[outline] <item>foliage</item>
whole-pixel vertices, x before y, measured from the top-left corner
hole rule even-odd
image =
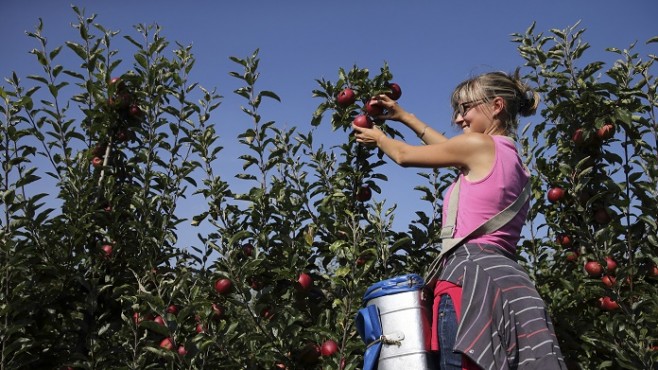
[[[585,30],[575,25],[564,30],[551,30],[549,35],[534,34],[534,24],[523,34],[513,35],[530,71],[527,77],[544,96],[543,121],[533,127],[522,143],[536,175],[533,185],[535,196],[532,212],[535,217],[532,238],[525,240],[526,265],[549,304],[563,350],[574,368],[608,368],[647,369],[655,367],[658,359],[656,353],[658,318],[656,265],[658,261],[657,191],[658,161],[656,154],[658,134],[655,111],[657,105],[655,76],[650,73],[656,56],[643,60],[633,50],[633,44],[628,50],[608,49],[619,58],[606,71],[604,62],[581,63],[589,46],[581,37]],[[562,201],[552,203],[542,196],[553,187],[565,188],[567,195]],[[604,268],[604,276],[590,276],[582,268],[587,261],[598,261]],[[607,296],[619,304],[619,309],[604,310],[600,300]],[[605,258],[612,258],[618,267],[608,265]],[[614,284],[605,285],[604,280]]]
[[[23,81],[14,73],[0,89],[2,122],[0,130],[1,181],[0,306],[1,368],[260,369],[360,368],[364,346],[353,325],[366,288],[379,280],[410,272],[423,272],[437,251],[443,193],[454,173],[434,171],[420,173],[427,184],[416,189],[431,206],[431,215],[419,211],[406,232],[392,228],[396,208],[379,199],[385,159],[380,151],[357,144],[350,134],[351,122],[374,94],[386,92],[393,76],[386,63],[375,75],[365,68],[338,69],[337,81],[319,80],[314,95],[320,102],[305,133],[296,128],[284,129],[261,115],[263,103],[281,103],[276,92],[258,89],[259,50],[246,58],[232,57],[238,71],[229,72],[242,86],[233,92],[245,100],[242,110],[249,123],[238,137],[243,171],[229,180],[221,165],[226,160],[213,116],[224,97],[190,79],[195,60],[190,46],[168,44],[157,25],[136,25],[136,35],[122,36],[134,49],[131,60],[115,49],[117,32],[106,29],[74,6],[80,39],[49,50],[41,23],[29,36],[38,44],[32,51],[43,71]],[[534,35],[534,27],[514,37],[537,88],[545,97],[544,120],[521,139],[534,171],[533,227],[520,255],[548,302],[566,355],[583,368],[651,368],[656,362],[656,278],[646,275],[656,263],[656,140],[654,59],[644,62],[630,50],[611,50],[623,57],[600,78],[603,62],[576,66],[587,46],[580,41],[580,32],[552,30],[552,36]],[[618,264],[612,289],[585,275],[579,265],[589,259],[601,261],[612,255]],[[344,143],[330,148],[315,139],[316,128],[327,118],[336,135],[344,135]],[[181,248],[178,236],[184,221],[198,227],[198,244]],[[560,185],[569,192],[562,204],[544,202],[546,187]],[[191,221],[181,217],[180,202],[194,197],[203,199]],[[618,311],[600,311],[597,299],[606,294],[621,304]],[[355,102],[338,105],[335,97],[347,87],[355,91]],[[338,342],[336,354],[321,355],[318,348],[326,339]],[[597,140],[596,129],[612,121],[615,136]],[[68,51],[78,59],[77,67],[60,66],[58,56]],[[611,221],[598,224],[594,211],[604,207]],[[563,259],[566,248],[580,253],[578,264]],[[579,128],[585,129],[583,144],[574,145],[571,135]],[[557,234],[568,234],[574,243],[566,247],[554,241]],[[377,122],[391,137],[403,136],[392,126]]]

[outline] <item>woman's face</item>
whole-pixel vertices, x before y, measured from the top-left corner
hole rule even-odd
[[[470,101],[462,102],[458,104],[455,114],[455,124],[461,127],[464,133],[469,133],[473,132],[482,133],[490,133],[492,127],[494,122],[493,117],[493,113],[492,102],[488,101],[485,99],[478,99]]]

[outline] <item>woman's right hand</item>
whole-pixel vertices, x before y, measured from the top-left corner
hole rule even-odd
[[[372,118],[379,119],[391,120],[395,121],[402,122],[404,117],[407,112],[394,100],[384,94],[380,94],[373,98],[378,102],[376,104],[385,109],[385,113],[379,116]]]

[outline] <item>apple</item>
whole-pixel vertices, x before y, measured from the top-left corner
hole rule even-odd
[[[246,279],[250,287],[254,290],[258,291],[262,289],[264,285],[262,281],[258,278],[253,276]]]
[[[651,278],[658,278],[658,267],[657,265],[653,265],[650,270],[649,269],[648,276]]]
[[[327,357],[332,355],[338,351],[338,345],[334,340],[330,339],[322,343],[320,351],[322,356]]]
[[[356,116],[353,121],[353,124],[358,127],[367,128],[371,128],[373,127],[373,123],[371,119],[366,115],[361,114]]]
[[[563,233],[558,235],[557,240],[558,243],[563,246],[570,246],[572,243],[571,237],[567,234],[566,234]]]
[[[117,91],[121,91],[125,90],[126,86],[125,82],[119,77],[114,77],[110,80],[109,84]]]
[[[232,290],[233,286],[231,280],[230,280],[226,278],[220,278],[215,282],[214,287],[215,290],[218,294],[223,295],[229,294]]]
[[[171,314],[176,315],[178,312],[178,307],[176,305],[172,304],[167,307],[166,312]]]
[[[567,261],[576,261],[578,258],[578,253],[575,251],[571,250],[566,252],[566,257]]]
[[[379,116],[383,114],[384,110],[383,106],[379,104],[377,99],[371,99],[365,104],[364,108],[368,115],[375,117]]]
[[[174,346],[173,342],[171,338],[167,337],[168,338],[165,338],[161,341],[159,346],[164,349],[167,350],[172,350]]]
[[[131,104],[129,107],[129,115],[135,118],[140,118],[142,114],[142,111],[140,107],[136,104]]]
[[[589,261],[585,264],[584,268],[588,275],[592,277],[597,277],[601,275],[603,271],[603,269],[600,263],[595,261]]]
[[[614,273],[617,267],[617,263],[612,257],[608,256],[606,258],[606,271],[609,273]]]
[[[130,133],[127,131],[122,129],[117,132],[115,136],[117,141],[122,143],[128,141],[128,140],[130,137]]]
[[[601,278],[603,284],[608,287],[610,288],[615,284],[616,280],[614,276],[606,275]]]
[[[356,196],[356,200],[361,202],[365,202],[370,200],[372,196],[372,192],[369,186],[367,185],[362,185],[357,191]]]
[[[603,310],[610,311],[616,310],[619,309],[619,304],[608,296],[604,296],[599,299],[600,306]]]
[[[153,321],[158,324],[162,326],[165,326],[165,322],[163,318],[159,315],[155,317]]]
[[[573,134],[572,137],[572,141],[577,145],[581,145],[583,144],[585,140],[584,136],[584,132],[582,128],[578,128]]]
[[[336,100],[337,105],[344,108],[349,106],[353,104],[356,100],[356,96],[354,92],[351,88],[346,88],[340,92],[337,97]]]
[[[313,284],[313,280],[311,276],[306,273],[302,273],[298,276],[298,280],[297,280],[299,288],[303,291],[309,291]]]
[[[555,203],[563,199],[565,195],[565,191],[563,188],[559,187],[553,187],[548,191],[547,196],[548,200],[553,203]]]
[[[139,313],[138,312],[134,312],[132,316],[134,324],[137,325],[139,325],[142,321],[142,319]]]
[[[111,257],[113,250],[113,249],[112,245],[108,244],[106,244],[101,247],[101,248],[106,258],[107,257]]]
[[[264,307],[260,312],[260,316],[268,320],[272,319],[272,318],[274,315],[274,313],[271,307]]]
[[[215,303],[214,302],[211,306],[213,317],[215,320],[219,320],[222,318],[223,318],[225,312],[225,308],[222,306]]]
[[[321,355],[320,348],[317,344],[312,343],[308,343],[307,345],[302,348],[299,354],[299,358],[301,363],[307,365],[316,363],[319,359]]]
[[[198,334],[199,332],[199,334],[204,332],[205,331],[203,325],[200,323],[197,324],[195,329]]]
[[[366,256],[362,255],[357,258],[356,263],[357,266],[362,266],[366,264],[367,260]]]
[[[401,87],[396,83],[388,83],[387,86],[391,91],[385,95],[389,97],[394,100],[398,100],[401,96],[402,94]]]
[[[609,123],[605,124],[597,130],[596,134],[598,138],[604,141],[609,139],[613,136],[615,132],[615,128],[613,124]]]
[[[92,155],[96,157],[103,157],[105,154],[107,147],[106,145],[99,145],[101,144],[97,145],[92,149]]]
[[[601,225],[607,224],[611,221],[611,217],[606,208],[598,208],[594,211],[594,215],[593,215],[595,222]]]
[[[182,345],[180,345],[177,350],[177,352],[180,356],[184,356],[188,353],[187,352],[186,348]]]
[[[242,248],[243,254],[248,257],[252,257],[254,251],[254,247],[251,243],[247,243],[242,246]]]
[[[92,160],[92,165],[94,168],[98,168],[102,167],[103,163],[103,158],[99,157],[100,156],[95,156]]]

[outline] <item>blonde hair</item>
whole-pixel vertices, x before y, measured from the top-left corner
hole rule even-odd
[[[528,116],[533,115],[536,111],[540,101],[540,95],[529,87],[520,77],[518,67],[513,74],[508,74],[504,72],[491,72],[485,73],[462,82],[454,90],[451,97],[451,104],[454,112],[453,119],[453,123],[456,118],[459,104],[466,102],[479,101],[489,102],[495,98],[500,97],[504,99],[505,103],[503,112],[496,117],[500,120],[503,130],[508,134],[514,134],[518,126],[518,116]]]

